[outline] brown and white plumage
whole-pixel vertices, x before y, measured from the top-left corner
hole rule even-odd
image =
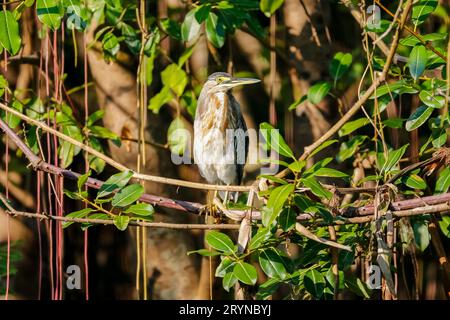
[[[248,141],[247,128],[240,109],[240,105],[231,93],[231,88],[239,85],[260,82],[256,79],[242,78],[234,78],[226,73],[218,72],[209,76],[199,96],[194,123],[194,161],[198,166],[201,175],[211,184],[232,185],[237,185],[241,183],[248,150]]]

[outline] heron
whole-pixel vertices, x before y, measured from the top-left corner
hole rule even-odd
[[[208,183],[220,185],[237,185],[241,184],[248,152],[248,140],[247,127],[238,102],[233,95],[231,89],[237,86],[258,83],[260,79],[246,78],[236,78],[225,72],[215,72],[208,77],[199,95],[194,122],[194,160],[198,167],[201,175]],[[228,192],[218,193],[225,203],[228,197]]]

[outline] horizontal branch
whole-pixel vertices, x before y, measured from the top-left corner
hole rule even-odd
[[[130,221],[129,224],[131,226],[139,226],[151,228],[181,229],[186,230],[203,229],[207,230],[218,229],[239,230],[239,224],[182,224],[170,223],[156,222],[134,221]],[[13,211],[7,210],[6,213],[12,216],[21,216],[31,218],[37,218],[45,220],[53,220],[65,222],[83,223],[87,223],[101,225],[115,225],[113,220],[98,219],[82,218],[74,218],[70,217],[49,215],[37,213],[24,212],[20,211]]]

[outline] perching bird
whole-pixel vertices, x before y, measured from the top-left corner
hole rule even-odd
[[[231,185],[240,185],[248,151],[248,141],[247,128],[239,104],[232,94],[231,89],[236,86],[255,83],[261,80],[249,78],[234,78],[229,73],[217,72],[210,75],[203,87],[198,100],[194,124],[194,161],[198,166],[200,173],[210,184]]]

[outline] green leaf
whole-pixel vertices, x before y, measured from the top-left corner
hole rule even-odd
[[[319,104],[328,93],[329,92],[331,88],[331,84],[327,82],[319,82],[309,88],[307,96],[309,101],[314,104]]]
[[[318,271],[314,269],[307,271],[304,276],[303,280],[305,288],[315,299],[320,299],[323,294],[326,285],[326,281],[323,275]]]
[[[320,168],[312,174],[315,176],[327,177],[342,178],[348,177],[348,175],[347,174],[335,169],[322,167],[324,168]]]
[[[284,208],[280,214],[278,218],[278,222],[280,226],[283,231],[288,231],[294,227],[296,222],[296,212],[291,208]]]
[[[249,249],[252,250],[259,248],[263,243],[271,237],[270,229],[268,228],[259,228],[256,234],[251,238],[249,246]]]
[[[433,108],[441,108],[443,107],[445,102],[445,98],[442,96],[437,95],[433,95],[430,91],[422,90],[419,95],[421,101],[426,105]]]
[[[277,277],[275,278],[284,279],[287,275],[286,269],[284,265],[283,259],[278,251],[274,248],[270,248],[264,249],[259,253],[259,262],[262,269],[266,275],[272,278]]]
[[[304,95],[302,96],[291,104],[288,108],[289,111],[295,110],[297,107],[304,103],[307,99],[307,95]]]
[[[383,120],[383,124],[388,127],[390,128],[399,129],[403,127],[403,123],[405,120],[406,119],[398,118],[391,118]]]
[[[56,0],[36,0],[36,6],[38,18],[43,24],[49,27],[53,30],[57,30],[60,26],[64,13],[60,1]]]
[[[125,216],[121,215],[122,216],[115,216],[114,219],[114,225],[121,231],[127,230],[126,229],[129,223],[130,219],[130,217],[129,216]]]
[[[428,59],[427,52],[426,48],[425,47],[421,45],[417,45],[412,49],[408,60],[409,70],[412,77],[416,80],[421,76],[425,69],[426,64]]]
[[[67,218],[83,218],[85,217],[94,210],[91,208],[84,208],[84,209],[70,213],[65,216]],[[73,221],[64,221],[62,224],[63,229],[68,227],[74,223]]]
[[[336,158],[338,162],[342,162],[354,155],[360,145],[364,142],[367,137],[365,136],[354,136],[350,141],[342,143],[340,147],[340,150]]]
[[[161,77],[163,84],[169,88],[179,97],[182,95],[188,81],[188,79],[185,71],[176,64],[171,64],[165,68],[161,73]]]
[[[124,207],[138,200],[144,192],[144,188],[142,185],[138,184],[132,184],[120,190],[113,198],[111,204],[115,207]]]
[[[168,129],[168,144],[170,149],[173,154],[182,155],[184,154],[186,149],[188,145],[188,140],[187,129],[185,126],[184,122],[181,117],[176,117],[171,123]]]
[[[13,14],[9,10],[5,11],[0,11],[0,47],[4,48],[12,55],[16,55],[21,47],[21,39],[19,31],[19,24],[14,18]]]
[[[421,190],[426,189],[427,185],[425,181],[419,176],[416,174],[411,174],[406,177],[407,178],[402,179],[407,186],[413,189],[417,189]]]
[[[215,274],[216,277],[224,277],[227,273],[232,272],[233,268],[234,268],[235,262],[229,258],[228,257],[224,257],[219,265],[216,269]]]
[[[191,9],[193,10],[189,11],[184,20],[181,27],[181,34],[183,41],[190,42],[197,37],[200,31],[201,25],[197,20],[195,17],[196,11],[196,9]]]
[[[222,254],[216,251],[205,249],[198,249],[200,250],[191,251],[187,252],[187,255],[190,255],[196,253],[201,255],[202,256],[209,257],[221,255]]]
[[[308,159],[310,158],[317,153],[331,145],[339,141],[335,139],[332,140],[330,140],[326,141],[319,146],[313,151],[312,151],[308,157]]]
[[[83,187],[87,181],[90,175],[91,175],[91,171],[90,170],[84,174],[79,176],[77,180],[77,182],[78,192],[82,192]]]
[[[256,299],[259,300],[266,300],[270,298],[277,290],[281,283],[279,279],[271,278],[273,279],[269,279],[258,287],[258,291],[256,295]]]
[[[14,129],[20,124],[21,120],[20,118],[10,112],[4,112],[2,116],[2,118],[11,129]],[[11,105],[11,109],[12,108],[22,113],[23,111],[23,107],[22,103],[17,100],[14,100]]]
[[[277,217],[289,196],[294,190],[294,184],[287,184],[274,188],[271,192],[267,203],[267,207],[269,210],[270,214],[263,214],[263,219],[262,221],[264,226],[270,226]]]
[[[441,219],[443,220],[439,221],[439,225],[442,232],[447,238],[450,238],[450,216],[442,216]]]
[[[422,221],[417,221],[413,224],[414,238],[415,242],[418,248],[423,252],[425,251],[429,244],[430,240],[430,235],[428,229],[428,227],[426,223]]]
[[[4,92],[8,87],[8,83],[6,79],[0,74],[0,97],[3,96]],[[2,48],[0,44],[0,53],[3,51],[1,50]]]
[[[388,152],[388,157],[382,167],[382,172],[388,172],[392,170],[399,162],[403,156],[409,144],[407,144],[396,150]]]
[[[194,51],[195,47],[195,44],[191,46],[186,48],[178,60],[177,66],[182,67],[185,62],[189,59]]]
[[[336,86],[336,83],[350,67],[350,66],[352,62],[352,55],[349,53],[337,52],[334,56],[330,64],[330,68],[329,69],[330,73],[334,80],[334,86]]]
[[[438,4],[438,0],[418,0],[414,5],[412,9],[411,19],[412,19],[415,29],[419,25],[425,21],[429,14],[430,14],[435,11],[436,8]]]
[[[133,171],[124,171],[113,175],[108,179],[105,182],[100,188],[97,195],[97,199],[104,197],[110,194],[116,190],[122,188],[126,185],[133,175]]]
[[[288,167],[292,172],[297,173],[301,171],[305,166],[306,165],[306,161],[296,161],[288,165]]]
[[[406,123],[405,127],[407,131],[412,131],[418,128],[423,124],[425,123],[428,118],[429,118],[433,111],[433,107],[423,106],[419,106],[415,111],[408,119]]]
[[[169,102],[173,99],[173,95],[169,87],[165,86],[164,86],[160,92],[152,97],[149,102],[148,108],[154,112],[155,114],[159,113],[160,108],[165,104]]]
[[[313,193],[317,196],[321,198],[331,199],[332,195],[332,193],[328,190],[323,187],[320,183],[310,176],[309,178],[302,179],[302,181],[305,186],[306,187],[310,188]]]
[[[448,167],[444,168],[439,174],[436,184],[435,189],[435,194],[443,193],[447,192],[450,187],[450,168]]]
[[[98,110],[89,115],[87,123],[87,126],[91,126],[96,122],[104,117],[105,111],[103,110]]]
[[[88,216],[87,218],[90,219],[110,220],[111,220],[111,218],[108,214],[102,213],[95,213],[93,214]],[[94,225],[94,223],[82,223],[81,228],[83,231]]]
[[[223,277],[222,284],[224,289],[228,292],[229,292],[230,288],[231,288],[235,285],[238,280],[238,279],[234,273],[233,272],[229,272]]]
[[[347,135],[364,126],[370,123],[370,121],[368,118],[364,117],[365,118],[360,118],[353,121],[348,122],[342,126],[342,128],[338,131],[340,137]]]
[[[131,213],[140,216],[152,216],[154,213],[154,208],[152,205],[145,203],[140,203],[138,204],[134,204],[124,211],[124,213]]]
[[[206,32],[207,38],[216,48],[220,48],[224,45],[225,39],[225,28],[223,24],[218,18],[216,14],[212,12],[210,12],[207,20],[206,21]]]
[[[111,56],[114,57],[116,56],[120,49],[120,44],[118,38],[111,32],[112,33],[108,33],[103,37],[102,42],[102,46],[104,51]]]
[[[206,234],[205,238],[208,245],[217,250],[226,253],[231,253],[235,251],[235,247],[232,241],[226,234],[216,231],[211,231]]]
[[[279,133],[278,129],[273,128],[269,123],[264,122],[260,124],[261,135],[262,134],[268,145],[273,150],[282,155],[288,157],[292,158],[296,160],[292,151],[285,141],[283,137]]]
[[[251,265],[251,264],[241,261],[237,261],[233,269],[233,273],[237,278],[240,281],[245,284],[249,285],[253,285],[256,283],[257,277],[257,273],[256,268]]]
[[[359,279],[359,278],[352,276],[345,278],[345,287],[347,288],[354,293],[358,295],[367,299],[369,299],[371,295],[371,291],[366,284]]]
[[[283,4],[284,0],[261,0],[260,3],[260,8],[263,13],[268,17],[269,17]]]

